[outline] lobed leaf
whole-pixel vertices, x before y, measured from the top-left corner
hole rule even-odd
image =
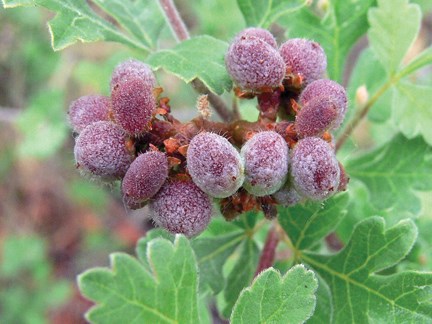
[[[292,268],[283,276],[278,272],[272,268],[263,271],[254,281],[251,286],[242,291],[235,305],[230,319],[232,324],[241,323],[303,323],[311,316],[315,308],[316,300],[315,293],[318,287],[318,282],[313,272],[307,269],[302,265],[297,265]]]
[[[398,71],[402,61],[412,44],[416,38],[420,28],[421,16],[421,11],[418,5],[409,3],[409,0],[378,0],[378,7],[370,9],[368,16],[370,27],[368,34],[370,45],[389,75],[393,75]]]
[[[321,255],[310,252],[304,252],[301,259],[317,271],[330,287],[333,307],[333,323],[360,322],[391,322],[395,323],[410,322],[420,323],[432,321],[432,306],[429,293],[432,283],[432,274],[408,271],[386,276],[375,273],[399,263],[410,251],[417,238],[417,228],[411,220],[405,220],[388,229],[384,228],[384,219],[377,217],[373,217],[363,221],[356,226],[349,242],[343,250],[334,255]]]
[[[136,259],[124,253],[115,253],[110,256],[112,269],[98,268],[86,271],[78,277],[78,285],[83,295],[97,303],[86,315],[89,321],[95,323],[147,322],[152,323],[199,323],[197,300],[198,270],[194,254],[188,240],[183,236],[177,234],[174,243],[158,237],[147,244],[147,255],[148,269]]]
[[[149,56],[147,62],[155,69],[162,68],[171,73],[177,76],[186,82],[190,82],[198,77],[211,91],[218,94],[222,94],[224,90],[229,91],[232,86],[232,82],[226,70],[225,65],[224,58],[228,48],[228,43],[209,36],[199,36],[180,43],[172,49],[158,51]]]
[[[349,161],[346,165],[346,169],[349,175],[362,181],[368,188],[370,192],[370,202],[377,210],[395,210],[399,212],[407,211],[417,216],[421,208],[420,202],[414,191],[417,190],[426,191],[432,189],[432,153],[432,149],[420,138],[409,140],[401,135],[399,135],[390,142],[379,148],[358,158]]]

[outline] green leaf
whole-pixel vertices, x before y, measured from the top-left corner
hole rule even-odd
[[[59,149],[66,139],[69,131],[64,114],[63,105],[64,95],[63,91],[58,90],[46,90],[39,93],[31,100],[29,105],[19,117],[17,121],[17,125],[23,136],[22,140],[18,147],[19,156],[26,157],[47,158],[53,154]]]
[[[237,300],[242,290],[250,284],[254,276],[258,263],[260,250],[256,244],[252,239],[248,239],[243,242],[243,244],[240,255],[234,267],[227,277],[226,283],[226,287],[224,291],[224,296],[226,303],[225,307],[222,312],[224,317],[229,318],[233,307]]]
[[[296,249],[302,250],[307,249],[318,242],[336,228],[337,226],[345,216],[347,212],[346,207],[348,200],[348,194],[340,194],[322,203],[317,203],[309,202],[303,205],[299,205],[289,208],[279,208],[279,223],[288,235]]]
[[[432,64],[432,47],[429,47],[422,52],[409,62],[407,66],[404,67],[402,72],[402,76],[406,76],[412,73],[417,70],[422,68],[428,65]]]
[[[163,16],[156,1],[152,0],[94,0],[95,3],[111,16],[114,17],[121,26],[137,39],[141,41],[148,47],[153,49],[156,48],[156,43],[160,33],[165,23],[164,17]]]
[[[417,237],[417,229],[411,220],[405,220],[390,228],[385,229],[384,219],[377,217],[372,217],[362,222],[355,228],[350,241],[344,249],[335,255],[320,255],[310,252],[303,253],[302,260],[313,267],[328,284],[332,292],[333,314],[333,323],[391,323],[424,323],[432,321],[432,305],[430,301],[430,291],[432,283],[432,274],[408,271],[386,276],[375,273],[388,268],[400,262],[410,251]]]
[[[227,43],[209,36],[199,36],[180,43],[172,49],[159,51],[149,56],[147,62],[155,69],[162,68],[171,73],[177,76],[188,83],[197,78],[201,80],[211,91],[218,94],[222,94],[224,90],[230,91],[232,84],[231,79],[227,73],[225,66],[224,57],[228,47]]]
[[[254,281],[250,287],[242,291],[234,307],[231,317],[231,324],[242,323],[303,323],[311,316],[315,308],[316,300],[315,293],[318,287],[318,283],[313,272],[307,269],[302,265],[297,265],[292,268],[283,276],[278,272],[272,268],[268,269],[260,274]]]
[[[79,41],[84,42],[92,42],[105,40],[110,41],[119,42],[134,48],[138,48],[147,52],[149,51],[149,47],[143,41],[127,35],[118,30],[114,25],[98,16],[90,7],[86,0],[2,0],[4,8],[11,8],[19,6],[36,6],[45,8],[56,13],[56,15],[48,24],[52,41],[52,46],[54,50],[60,50]]]
[[[257,26],[267,28],[275,21],[281,17],[287,15],[296,11],[307,5],[308,1],[302,0],[275,0],[271,1],[265,0],[237,0],[238,5],[248,26]]]
[[[377,55],[383,66],[389,75],[394,75],[399,68],[404,57],[414,41],[419,31],[421,19],[421,11],[418,5],[414,4],[409,4],[409,0],[378,0],[378,7],[370,10],[368,14],[368,19],[370,24],[370,28],[368,32],[368,36],[371,47]]]
[[[350,160],[346,165],[346,169],[349,175],[362,181],[368,188],[370,192],[370,203],[379,210],[388,209],[389,212],[394,211],[407,211],[415,215],[420,211],[421,205],[419,199],[414,192],[415,190],[426,191],[432,189],[432,149],[420,138],[409,140],[404,137],[399,135],[390,142],[372,152],[366,154],[356,159]]]
[[[417,85],[406,82],[401,82],[396,85],[393,97],[393,120],[399,129],[406,137],[411,139],[419,135],[423,136],[424,140],[432,147],[432,111],[431,107],[432,99],[432,87]]]
[[[333,308],[331,292],[330,288],[325,281],[318,275],[320,274],[314,273],[318,280],[318,288],[316,292],[316,297],[317,297],[315,310],[311,318],[307,322],[308,324],[315,323],[319,324],[324,323],[333,323],[332,319],[333,315]]]
[[[110,255],[112,270],[101,268],[92,269],[85,272],[78,277],[78,283],[82,294],[98,304],[86,314],[87,319],[94,323],[130,323],[134,322],[147,323],[199,323],[197,300],[198,270],[193,251],[187,238],[178,234],[173,243],[165,239],[157,238],[147,244],[147,260],[150,267],[149,271],[136,259],[124,253],[117,253]]]
[[[243,232],[239,231],[223,235],[219,235],[214,237],[197,238],[191,242],[197,258],[200,271],[200,291],[204,292],[209,289],[215,294],[219,293],[224,287],[225,283],[222,268],[228,258],[240,244],[244,238]]]
[[[368,9],[376,4],[376,0],[357,0],[354,5],[351,1],[342,0],[328,1],[329,6],[323,19],[316,15],[308,8],[303,8],[290,17],[290,19],[280,20],[280,23],[287,28],[290,37],[299,37],[312,39],[320,43],[325,50],[328,60],[328,74],[331,79],[341,82],[344,65],[348,54],[351,48],[356,42],[368,29],[367,14]]]

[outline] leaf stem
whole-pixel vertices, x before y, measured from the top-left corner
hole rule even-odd
[[[272,266],[274,261],[276,248],[279,242],[279,237],[275,227],[274,222],[268,232],[265,244],[263,248],[257,268],[254,277],[255,277],[260,273],[266,269]]]
[[[188,30],[177,9],[174,4],[173,0],[159,0],[159,4],[163,11],[167,22],[171,28],[178,42],[189,39],[190,35]],[[222,120],[226,122],[234,120],[234,114],[230,111],[225,103],[221,98],[210,91],[200,79],[194,79],[191,83],[194,89],[199,93],[208,95],[208,100]]]

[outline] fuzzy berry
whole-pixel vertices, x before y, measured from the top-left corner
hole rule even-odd
[[[144,81],[140,78],[134,77],[124,79],[124,80],[116,85],[112,91],[111,97],[114,117],[117,123],[130,135],[139,135],[150,129],[150,123],[153,113],[156,108],[156,102],[153,93],[153,86],[151,83]]]
[[[180,233],[189,237],[197,235],[205,230],[211,219],[212,211],[212,202],[209,196],[200,189],[190,180],[175,180],[171,181],[167,181],[150,203],[150,208],[153,219],[157,225],[164,228],[172,233]]]
[[[241,186],[244,179],[244,167],[240,155],[234,146],[232,146],[226,138],[211,132],[202,132],[194,137],[190,142],[187,153],[187,164],[188,170],[195,184],[202,190],[211,196],[217,198],[223,198],[233,195]]]
[[[77,138],[74,149],[74,153],[77,167],[84,175],[88,175],[92,178],[98,178],[105,181],[110,181],[118,179],[124,176],[133,159],[132,154],[127,150],[126,143],[128,138],[120,127],[111,122],[104,121],[100,121],[87,126],[80,134]]]
[[[291,157],[291,169],[292,181],[295,188],[302,196],[314,200],[323,200],[331,196],[338,190],[340,179],[340,168],[333,149],[328,143],[321,139],[316,137],[308,137],[299,141],[294,148]]]
[[[315,80],[322,78],[326,70],[327,64],[327,59],[324,51],[318,43],[305,39],[295,38],[287,41],[281,45],[279,51],[286,65],[286,68],[292,73],[301,75],[304,85],[308,84]]]
[[[288,207],[293,206],[299,203],[303,200],[303,198],[297,191],[289,181],[287,181],[287,182],[282,188],[272,195],[278,204]]]
[[[113,72],[110,85],[112,91],[116,85],[122,82],[127,79],[136,77],[141,79],[147,83],[151,84],[154,87],[158,84],[151,68],[146,64],[137,60],[130,59],[123,62],[116,66]]]
[[[87,126],[99,121],[109,121],[109,112],[111,104],[110,102],[110,98],[104,96],[98,95],[87,95],[79,98],[71,103],[68,113],[69,117],[69,121],[72,127],[75,132],[79,133],[84,130]]]
[[[133,209],[156,194],[165,182],[168,176],[168,161],[167,157],[164,153],[156,151],[151,151],[140,155],[132,162],[123,179],[122,184],[123,200],[127,206]]]
[[[272,194],[281,188],[287,177],[289,159],[288,152],[288,148],[287,144],[281,135],[273,131],[264,131],[256,134],[244,144],[241,150],[241,155],[244,161],[245,169],[245,180],[243,186],[248,192],[256,196],[263,196]]]
[[[241,89],[253,91],[259,91],[263,88],[274,87],[278,87],[281,83],[285,74],[285,65],[283,60],[278,51],[265,41],[255,37],[241,37],[235,39],[229,48],[225,58],[226,67],[233,80]]]
[[[237,37],[235,38],[253,38],[253,37],[261,39],[270,45],[274,48],[277,49],[277,43],[275,37],[267,30],[262,28],[254,27],[250,27],[243,30],[235,36]]]

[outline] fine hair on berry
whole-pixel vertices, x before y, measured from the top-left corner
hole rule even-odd
[[[110,85],[112,91],[116,85],[130,78],[140,78],[145,82],[151,84],[154,88],[157,84],[157,82],[153,72],[149,65],[137,60],[133,59],[128,60],[124,61],[117,65],[113,71]]]
[[[250,27],[243,30],[236,35],[236,38],[256,38],[261,39],[274,48],[277,49],[277,43],[275,37],[267,30],[262,28],[256,27]]]
[[[111,106],[110,98],[100,95],[88,95],[79,98],[71,103],[68,111],[68,115],[70,124],[75,132],[79,133],[84,130],[88,126],[99,121],[108,121],[109,119],[110,106]]]

